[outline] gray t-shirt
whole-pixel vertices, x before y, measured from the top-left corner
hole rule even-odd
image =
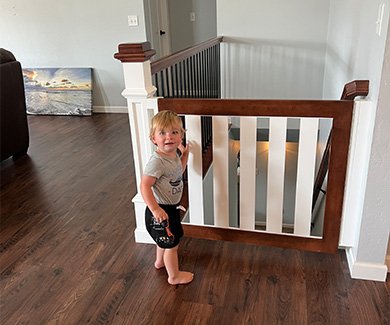
[[[178,204],[181,200],[183,188],[182,175],[182,166],[181,161],[178,155],[174,158],[162,157],[156,152],[154,152],[146,165],[144,169],[144,175],[155,177],[156,181],[152,188],[154,196],[158,204]]]

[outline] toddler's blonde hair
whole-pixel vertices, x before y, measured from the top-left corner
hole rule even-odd
[[[170,127],[174,126],[178,126],[181,136],[182,137],[183,137],[185,133],[185,129],[183,128],[182,119],[174,112],[169,110],[165,110],[159,112],[152,118],[151,123],[150,133],[149,136],[152,141],[152,139],[156,130],[165,130]]]

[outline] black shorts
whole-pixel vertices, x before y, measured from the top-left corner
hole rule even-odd
[[[179,205],[166,205],[158,204],[167,213],[168,217],[167,222],[158,223],[154,218],[152,213],[148,207],[146,207],[145,214],[145,218],[146,228],[148,232],[159,247],[164,248],[172,248],[178,245],[180,241],[180,238],[184,235],[182,224],[181,226],[180,211],[177,207]]]

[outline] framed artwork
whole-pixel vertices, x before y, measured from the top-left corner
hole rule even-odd
[[[25,87],[26,99],[27,113],[41,115],[74,115],[83,116],[92,114],[92,68],[24,68],[23,75]]]

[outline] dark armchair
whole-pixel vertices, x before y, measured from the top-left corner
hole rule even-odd
[[[27,153],[29,145],[29,132],[27,119],[25,95],[21,64],[17,61],[12,53],[0,47],[0,121],[1,141],[0,145],[1,155],[1,161],[12,156],[14,159]]]

